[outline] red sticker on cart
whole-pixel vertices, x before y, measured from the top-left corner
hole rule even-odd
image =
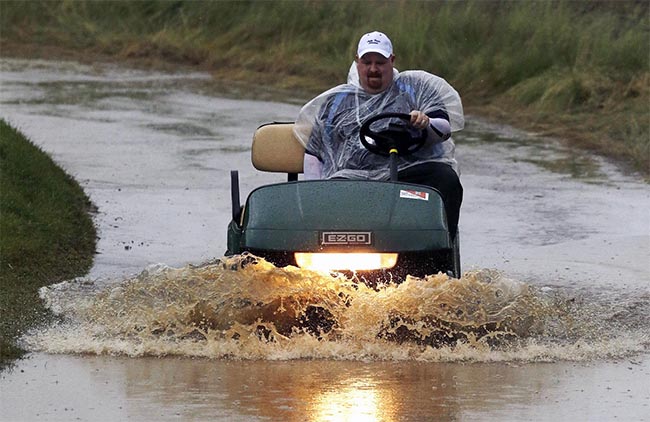
[[[411,190],[400,190],[400,198],[414,199],[428,201],[429,197],[429,193],[427,192],[423,192]]]

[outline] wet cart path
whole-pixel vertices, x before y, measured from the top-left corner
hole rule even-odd
[[[541,291],[557,291],[579,303],[596,303],[596,320],[608,310],[624,334],[618,337],[603,326],[593,325],[612,341],[580,342],[594,334],[583,332],[559,350],[544,344],[511,352],[475,349],[437,351],[370,343],[289,343],[283,347],[252,345],[244,351],[221,344],[183,343],[176,349],[160,350],[175,357],[149,357],[159,344],[130,343],[127,336],[101,341],[59,332],[38,339],[34,354],[0,377],[0,420],[306,420],[552,420],[647,420],[650,413],[649,361],[647,351],[650,293],[650,189],[600,160],[512,130],[468,118],[468,127],[457,139],[465,196],[461,220],[463,270],[495,269],[520,284]],[[259,101],[245,91],[214,94],[204,74],[165,74],[126,70],[110,66],[88,67],[67,63],[2,60],[0,78],[1,114],[77,178],[98,208],[99,250],[90,278],[98,286],[116,284],[158,262],[174,267],[202,264],[221,256],[225,247],[225,228],[230,216],[229,170],[239,168],[243,195],[259,184],[283,180],[281,175],[257,175],[250,166],[249,147],[253,129],[268,120],[293,121],[299,106],[287,102]],[[73,309],[84,300],[84,290],[68,284],[49,298],[58,306]],[[93,307],[94,318],[104,317]]]

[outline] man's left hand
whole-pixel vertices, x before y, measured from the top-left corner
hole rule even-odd
[[[430,123],[429,117],[423,112],[418,110],[414,110],[410,112],[411,119],[410,120],[410,124],[416,128],[420,129],[424,129],[428,127]]]

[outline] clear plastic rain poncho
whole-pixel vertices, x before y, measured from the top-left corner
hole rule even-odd
[[[360,86],[356,66],[353,62],[348,77],[348,83],[333,88],[321,94],[309,102],[301,109],[293,131],[308,153],[316,157],[323,163],[322,173],[324,178],[338,178],[387,180],[389,176],[389,159],[370,152],[360,143],[359,132],[364,121],[375,115],[386,112],[409,113],[413,110],[422,111],[430,116],[440,114],[448,117],[452,132],[460,130],[464,127],[464,117],[460,95],[444,79],[423,71],[409,71],[399,72],[394,68],[393,84],[383,92],[373,95],[366,93]],[[448,163],[458,172],[457,163],[454,157],[455,148],[454,141],[450,138],[443,142],[429,143],[413,154],[398,157],[398,171],[417,164],[435,161]],[[372,125],[373,131],[380,131],[388,127],[391,119],[383,119]]]

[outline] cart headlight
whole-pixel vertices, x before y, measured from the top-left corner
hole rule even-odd
[[[358,270],[371,270],[392,268],[396,264],[398,255],[397,253],[300,253],[296,252],[294,256],[299,267],[307,269],[324,271],[345,270],[357,271]]]

